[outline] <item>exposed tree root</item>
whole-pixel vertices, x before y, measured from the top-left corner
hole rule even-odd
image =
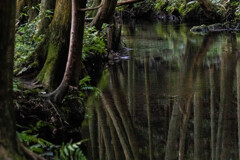
[[[28,160],[46,160],[42,157],[41,157],[34,153],[28,150],[24,145],[20,143],[20,149],[21,149],[23,153],[26,157]]]

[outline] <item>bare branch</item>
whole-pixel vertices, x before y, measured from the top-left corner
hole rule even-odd
[[[124,5],[127,5],[140,2],[145,1],[143,0],[128,0],[126,1],[122,1],[117,3],[117,7]],[[103,5],[104,4],[101,4],[97,6],[92,8],[84,8],[80,9],[80,11],[84,11],[85,13],[85,11],[89,11],[101,8]]]
[[[117,3],[117,8],[118,6],[127,5],[140,2],[145,1],[143,0],[129,0],[125,1],[122,1]]]
[[[101,4],[97,6],[92,8],[83,8],[79,10],[81,11],[89,11],[101,8],[103,5],[104,4]]]

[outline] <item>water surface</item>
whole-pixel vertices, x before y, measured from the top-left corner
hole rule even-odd
[[[240,36],[236,33],[224,33],[201,35],[195,35],[189,32],[189,28],[185,24],[177,25],[167,25],[159,23],[151,24],[131,24],[123,26],[123,41],[126,47],[134,49],[128,53],[132,59],[114,64],[108,65],[102,74],[102,77],[98,84],[101,93],[92,95],[88,101],[88,111],[85,126],[85,136],[89,137],[88,150],[88,158],[94,160],[102,159],[115,160],[178,160],[188,160],[192,159],[197,160],[235,160],[239,159],[238,138],[238,120],[240,123],[240,113],[238,116],[238,109],[240,105],[240,62],[239,58]]]

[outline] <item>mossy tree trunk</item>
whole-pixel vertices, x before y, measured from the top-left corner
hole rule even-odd
[[[69,44],[70,31],[71,25],[71,0],[56,0],[56,3],[54,15],[53,19],[50,25],[49,24],[48,32],[46,33],[44,42],[38,47],[37,51],[39,64],[42,68],[36,79],[40,83],[44,84],[44,86],[50,90],[52,90],[58,86],[61,81],[64,72],[67,56]]]
[[[53,96],[54,101],[60,102],[64,97],[70,85],[77,88],[78,86],[80,75],[81,70],[82,54],[83,38],[84,30],[84,26],[85,12],[80,11],[81,8],[85,8],[86,6],[86,0],[78,1],[80,0],[72,0],[72,14],[71,29],[70,42],[69,47],[68,58],[65,71],[61,83],[55,91],[50,94],[50,96]]]

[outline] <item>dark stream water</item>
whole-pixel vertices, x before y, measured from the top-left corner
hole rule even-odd
[[[240,115],[238,109],[240,105],[240,36],[236,33],[223,33],[203,35],[195,35],[189,32],[189,28],[185,25],[165,25],[160,23],[152,24],[145,24],[127,25],[123,26],[123,40],[126,47],[134,49],[128,53],[132,58],[106,67],[98,84],[101,93],[92,95],[88,101],[88,111],[84,125],[85,138],[89,138],[88,145],[88,159],[93,160],[103,159],[114,160],[191,160],[235,160],[239,159],[239,151],[238,142],[240,137],[238,133],[238,122],[240,122]]]

